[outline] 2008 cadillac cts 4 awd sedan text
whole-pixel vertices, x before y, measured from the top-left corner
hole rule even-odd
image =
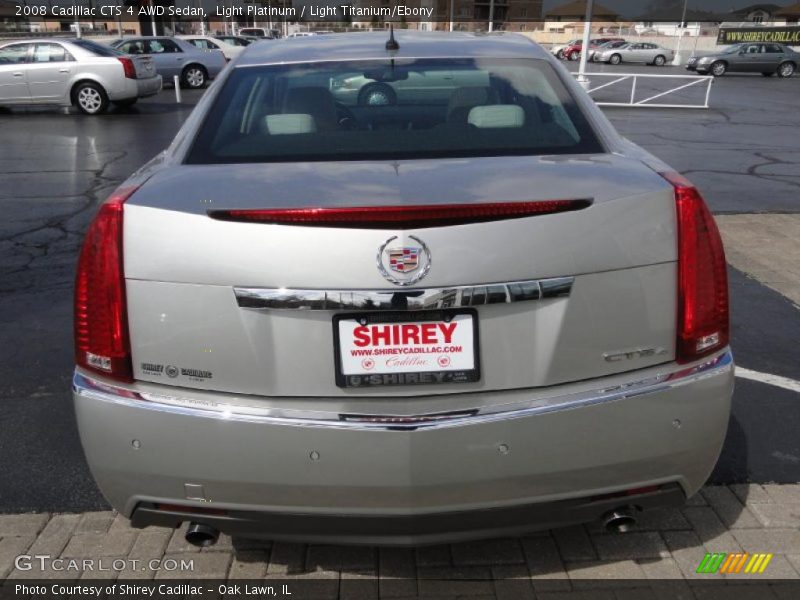
[[[82,442],[93,474],[109,502],[138,526],[191,524],[186,537],[196,544],[213,543],[219,531],[246,537],[407,545],[492,536],[603,518],[617,530],[631,525],[640,509],[681,503],[704,483],[717,459],[727,428],[733,381],[725,258],[717,228],[696,188],[657,159],[619,136],[558,61],[526,38],[512,35],[403,34],[363,33],[286,40],[248,47],[203,97],[169,149],[133,175],[99,208],[80,255],[76,287],[74,398]],[[369,93],[341,94],[342,81],[369,88]]]

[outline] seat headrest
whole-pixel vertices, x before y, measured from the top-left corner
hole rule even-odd
[[[312,133],[316,132],[316,125],[314,119],[310,114],[279,114],[267,115],[264,119],[264,128],[267,133],[271,135],[283,135]]]
[[[479,128],[518,128],[523,126],[525,122],[525,114],[521,106],[515,105],[507,104],[501,105],[477,106],[471,109],[468,116],[467,122],[472,125]]]

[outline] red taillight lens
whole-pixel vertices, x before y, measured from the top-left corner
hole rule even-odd
[[[583,209],[591,205],[591,200],[548,200],[543,201],[502,202],[479,204],[457,204],[317,208],[250,209],[220,210],[209,211],[209,216],[218,220],[293,225],[352,228],[394,229],[436,227],[493,221],[558,213]]]
[[[722,241],[714,219],[698,191],[690,182],[677,172],[661,173],[675,187],[678,233],[678,326],[676,360],[680,363],[688,363],[710,354],[726,346],[729,341],[729,315],[727,269]]]
[[[77,365],[120,381],[132,382],[132,371],[126,312],[122,241],[123,229],[123,203],[136,191],[135,186],[119,189],[102,205],[87,232],[79,258],[75,288],[74,321],[75,348]]]
[[[125,77],[131,79],[136,79],[136,73],[134,64],[132,59],[124,57],[118,57],[118,60],[122,63]]]

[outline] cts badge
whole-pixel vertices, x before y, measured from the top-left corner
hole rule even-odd
[[[404,286],[410,286],[426,276],[431,266],[431,257],[429,249],[424,242],[415,236],[407,236],[414,244],[402,244],[397,236],[393,236],[381,245],[377,257],[378,268],[385,279],[397,285]]]

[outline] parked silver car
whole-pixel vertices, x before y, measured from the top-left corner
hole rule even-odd
[[[721,76],[728,72],[747,72],[760,73],[768,77],[777,73],[778,77],[784,78],[793,76],[800,62],[800,53],[785,45],[774,43],[747,43],[731,46],[720,52],[700,57],[693,56],[689,58],[686,67],[689,71],[695,71],[702,74],[709,73],[717,77]]]
[[[227,42],[213,36],[195,35],[182,35],[177,38],[188,42],[202,50],[217,50],[223,53],[227,61],[235,59],[241,52],[246,44],[240,45]]]
[[[142,37],[140,38],[127,38],[113,42],[111,46],[129,54],[138,55],[147,55],[151,57],[158,72],[169,82],[173,81],[174,76],[179,76],[181,85],[188,88],[199,89],[205,87],[208,80],[216,78],[228,62],[220,50],[204,50],[197,47],[188,41],[172,37]]]
[[[0,105],[49,104],[67,106],[74,105],[85,114],[98,114],[104,112],[110,103],[119,106],[130,106],[140,98],[155,95],[161,90],[162,78],[157,74],[152,61],[146,57],[132,57],[89,40],[79,39],[48,38],[16,41],[0,45]]]
[[[169,148],[132,176],[100,208],[81,251],[76,285],[74,402],[82,441],[93,475],[109,502],[137,526],[191,523],[186,538],[199,546],[215,542],[218,532],[274,539],[408,544],[502,535],[598,518],[618,530],[631,525],[640,509],[681,503],[699,490],[717,460],[727,429],[733,382],[725,256],[717,228],[697,189],[663,163],[619,135],[559,61],[524,36],[402,32],[388,51],[384,33],[355,33],[249,46],[197,106]],[[323,83],[359,71],[367,82],[424,81],[464,71],[485,82],[379,105],[344,106]]]
[[[595,62],[603,62],[615,65],[622,63],[642,63],[651,64],[657,66],[662,66],[674,59],[675,51],[652,43],[638,42],[631,42],[615,47],[599,49],[591,58]]]

